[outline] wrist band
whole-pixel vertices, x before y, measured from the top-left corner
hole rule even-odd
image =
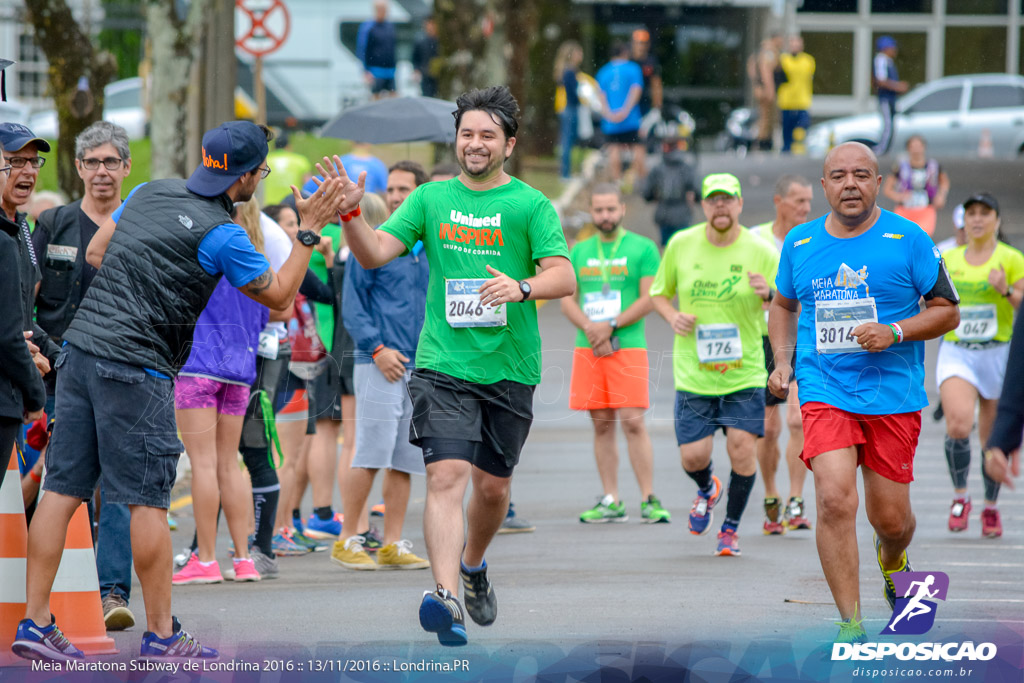
[[[341,221],[346,223],[350,221],[354,218],[361,215],[361,207],[357,206],[355,210],[347,214],[339,214]]]
[[[1013,288],[1011,287],[1010,286],[1004,296],[1009,299],[1012,297],[1013,293]]]
[[[890,323],[889,326],[893,332],[894,338],[894,343],[901,343],[904,339],[904,333],[901,327],[898,323]]]
[[[381,344],[376,347],[372,353],[371,358],[374,359],[385,349],[384,344]]]
[[[41,483],[42,479],[40,475],[37,474],[34,470],[30,470],[28,473],[29,478],[36,483]]]

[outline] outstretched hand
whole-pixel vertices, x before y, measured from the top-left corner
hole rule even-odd
[[[366,171],[361,172],[355,182],[348,174],[339,157],[335,154],[332,161],[325,156],[322,163],[317,163],[316,168],[325,179],[336,179],[341,182],[343,199],[338,213],[347,214],[357,209],[365,192]]]

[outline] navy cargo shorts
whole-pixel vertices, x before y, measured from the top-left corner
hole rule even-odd
[[[179,456],[184,449],[177,435],[173,379],[156,376],[140,367],[98,357],[69,344],[63,348],[55,366],[58,370],[56,397],[56,422],[46,455],[46,475],[43,490],[81,499],[92,499],[98,480],[103,479],[104,502],[168,509]]]

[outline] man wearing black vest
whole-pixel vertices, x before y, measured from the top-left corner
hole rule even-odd
[[[232,203],[248,201],[269,169],[265,167],[270,130],[248,122],[229,122],[203,135],[202,162],[188,180],[158,180],[139,186],[101,227],[87,248],[86,260],[99,270],[63,338],[66,344],[57,361],[57,396],[61,412],[47,454],[46,496],[42,498],[29,535],[26,618],[20,622],[12,650],[22,657],[62,661],[79,660],[84,656],[51,621],[49,597],[62,554],[68,523],[82,500],[90,497],[102,472],[106,500],[131,507],[131,542],[136,572],[142,585],[148,628],[142,639],[141,657],[154,660],[213,659],[218,651],[200,645],[171,614],[172,547],[166,517],[178,457],[183,449],[176,433],[172,379],[188,357],[195,323],[222,275],[249,297],[276,310],[288,308],[299,288],[320,229],[335,216],[343,199],[341,180],[330,177],[310,199],[295,199],[304,226],[290,256],[277,274],[230,217]]]
[[[30,237],[43,275],[35,302],[37,323],[59,345],[98,270],[84,260],[86,249],[99,228],[121,204],[122,184],[132,170],[128,134],[121,126],[100,120],[85,129],[75,140],[75,166],[86,190],[82,199],[42,212]],[[131,588],[131,546],[122,541],[129,536],[129,508],[124,505],[102,501],[97,544],[97,567],[105,623],[108,630],[122,630],[134,626],[134,616],[128,608]],[[47,414],[54,419],[55,372],[47,376]]]

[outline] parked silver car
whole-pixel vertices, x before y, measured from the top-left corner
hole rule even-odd
[[[902,150],[908,137],[916,133],[925,137],[930,155],[948,158],[967,158],[990,155],[1001,158],[1015,158],[1024,154],[1024,76],[1005,74],[978,74],[942,78],[920,86],[903,96],[896,104],[895,131],[892,150]],[[870,113],[831,120],[812,126],[808,132],[807,145],[809,154],[821,157],[834,145],[848,141],[877,142],[882,124],[878,113]]]
[[[105,87],[105,96],[104,119],[125,128],[129,138],[133,140],[146,137],[147,131],[146,113],[142,103],[142,78],[135,77],[112,82]],[[56,112],[52,109],[35,113],[30,118],[28,124],[36,136],[54,140],[57,136],[57,121]]]

